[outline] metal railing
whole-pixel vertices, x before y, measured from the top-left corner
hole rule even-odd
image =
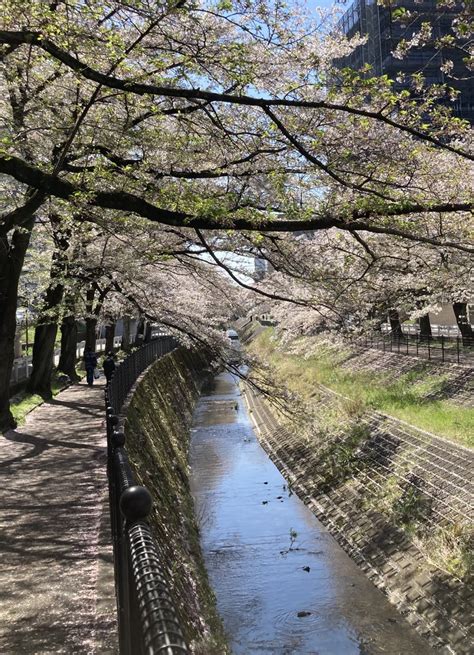
[[[142,347],[133,353],[123,361],[114,373],[112,381],[108,388],[108,392],[110,403],[115,410],[119,412],[131,388],[141,373],[154,361],[158,358],[168,353],[176,347],[176,340],[168,336],[160,336]]]
[[[436,361],[474,366],[474,339],[464,337],[448,338],[444,336],[427,338],[423,338],[419,335],[398,335],[390,332],[389,334],[373,334],[349,339],[351,343],[368,348],[375,348],[387,352],[416,356],[432,361]]]
[[[170,337],[162,337],[145,345],[125,359],[116,370],[105,392],[108,454],[107,467],[109,486],[110,510],[114,556],[115,581],[117,601],[120,654],[125,655],[181,655],[189,653],[163,573],[164,568],[156,543],[146,520],[151,510],[152,500],[148,490],[135,482],[125,448],[125,434],[121,428],[119,415],[129,392],[139,376],[152,362],[176,348],[177,342]]]
[[[455,325],[440,325],[431,323],[431,327],[432,337],[440,337],[442,336],[450,338],[462,337],[461,330]],[[404,335],[420,335],[420,326],[417,324],[410,324],[402,323],[401,328]],[[381,328],[382,333],[389,334],[391,333],[391,328],[389,324],[383,324]],[[471,324],[471,328],[474,329],[474,325]]]

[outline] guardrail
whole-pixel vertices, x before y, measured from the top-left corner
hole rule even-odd
[[[172,337],[162,337],[145,345],[125,359],[116,370],[105,392],[108,456],[107,461],[117,603],[120,655],[181,655],[189,653],[163,574],[163,568],[158,549],[146,519],[151,510],[152,500],[147,488],[136,485],[125,448],[125,437],[119,417],[128,394],[139,376],[153,361],[177,348],[177,343]]]
[[[474,366],[474,339],[462,338],[458,337],[454,339],[443,336],[428,338],[423,338],[418,335],[398,335],[392,334],[369,335],[348,339],[351,343],[368,348],[375,348],[383,351],[420,357],[433,361],[437,361]]]

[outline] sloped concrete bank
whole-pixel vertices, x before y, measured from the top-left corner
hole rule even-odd
[[[407,373],[417,372],[428,377],[439,377],[441,381],[439,387],[426,394],[425,398],[447,400],[454,404],[467,407],[474,407],[474,368],[449,362],[429,361],[409,355],[386,352],[379,350],[357,346],[350,344],[350,349],[347,355],[346,361],[341,361],[341,368],[351,371],[382,372],[390,373],[393,379],[397,379]]]
[[[408,619],[431,643],[435,652],[465,655],[474,651],[472,624],[473,597],[472,556],[473,483],[474,453],[376,412],[371,412],[357,417],[351,425],[333,430],[321,428],[330,421],[339,426],[338,404],[346,401],[323,387],[315,392],[313,408],[314,426],[310,433],[286,426],[262,397],[247,386],[244,392],[262,444],[297,494],[329,529],[341,545]]]
[[[188,477],[188,453],[190,424],[194,407],[202,385],[207,379],[205,358],[196,353],[181,348],[156,361],[139,379],[125,409],[126,446],[132,468],[138,483],[148,487],[154,501],[150,521],[157,543],[170,589],[185,637],[196,655],[220,655],[226,652],[224,635],[220,619],[215,608],[214,595],[210,588],[202,557]]]

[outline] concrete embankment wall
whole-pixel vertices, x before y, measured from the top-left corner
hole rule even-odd
[[[154,500],[150,523],[155,536],[166,576],[184,634],[194,653],[203,655],[222,654],[226,652],[222,626],[216,611],[214,597],[209,585],[201,554],[198,532],[188,478],[188,459],[189,431],[193,410],[202,384],[206,378],[206,360],[198,354],[181,348],[157,361],[145,372],[136,385],[125,411],[126,448],[138,484],[142,484],[148,488]]]
[[[313,410],[313,429],[305,431],[286,427],[261,395],[247,388],[246,397],[262,443],[293,489],[329,529],[342,546],[418,630],[430,640],[435,652],[463,654],[473,653],[472,613],[473,607],[472,553],[473,486],[474,453],[376,412],[366,412],[349,423],[341,426],[339,408],[346,400],[324,388],[315,391]]]

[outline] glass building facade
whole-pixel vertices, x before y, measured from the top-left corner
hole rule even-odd
[[[377,4],[377,0],[355,0],[339,20],[338,27],[348,38],[358,34],[367,36],[367,43],[356,48],[351,54],[337,61],[339,68],[348,67],[357,69],[366,64],[370,64],[375,75],[385,74],[395,80],[399,73],[406,75],[420,72],[424,75],[427,84],[447,84],[460,92],[455,101],[448,104],[453,108],[454,114],[469,121],[474,125],[474,72],[469,71],[462,60],[465,55],[461,50],[445,47],[441,50],[434,47],[413,48],[401,59],[395,58],[392,53],[402,39],[408,40],[420,29],[422,22],[429,21],[432,26],[432,39],[435,40],[442,36],[452,34],[452,21],[460,10],[459,2],[450,8],[440,8],[436,0],[394,0],[382,6]],[[402,6],[414,16],[403,25],[394,18],[394,12]],[[439,67],[447,60],[452,60],[454,67],[450,76],[445,75]]]

